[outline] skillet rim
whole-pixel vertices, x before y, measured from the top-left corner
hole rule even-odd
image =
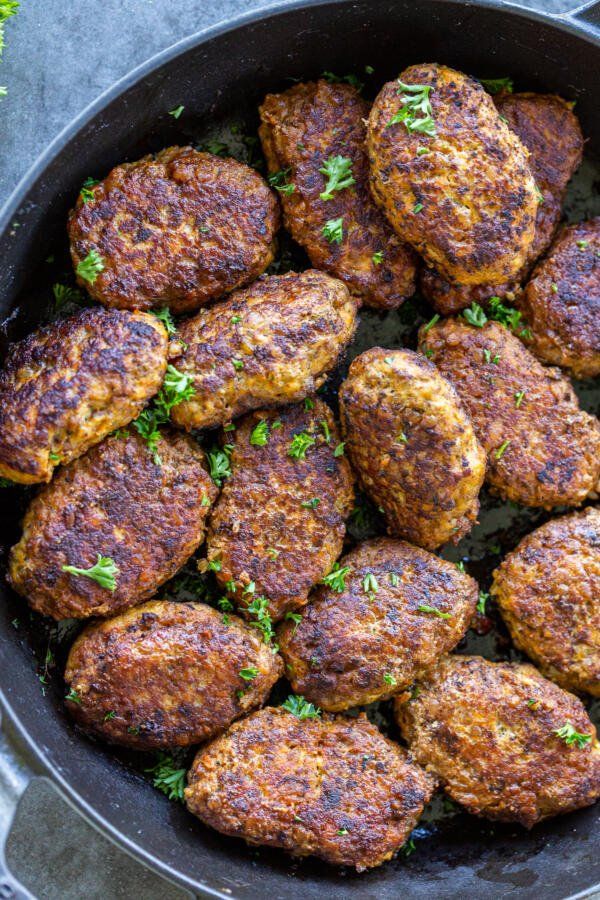
[[[289,12],[321,7],[332,7],[346,5],[349,0],[282,0],[282,2],[259,7],[192,33],[151,56],[128,72],[103,91],[66,125],[37,157],[21,178],[0,209],[0,240],[4,237],[31,190],[60,154],[92,120],[114,101],[146,78],[185,53],[215,39],[259,22],[277,18]],[[16,749],[24,754],[33,776],[43,776],[57,788],[61,796],[104,836],[134,858],[169,881],[197,894],[231,900],[232,895],[188,876],[124,834],[79,793],[52,763],[46,761],[42,750],[31,737],[0,683],[0,727],[12,739],[16,738]],[[528,19],[582,39],[596,48],[600,48],[600,32],[593,23],[576,16],[600,7],[598,2],[585,3],[568,12],[552,14],[514,4],[508,0],[442,0],[446,5],[461,8],[488,9],[517,18]],[[589,897],[600,889],[600,882],[566,898],[572,900]]]

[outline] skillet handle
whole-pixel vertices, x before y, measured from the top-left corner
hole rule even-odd
[[[32,894],[13,877],[8,868],[5,853],[6,841],[10,832],[19,800],[35,774],[30,768],[26,760],[16,749],[13,742],[6,733],[6,722],[4,722],[0,734],[0,900],[35,900]]]
[[[554,16],[556,18],[565,19],[583,27],[591,33],[595,33],[600,35],[600,0],[588,0],[588,2],[581,4],[570,11]]]

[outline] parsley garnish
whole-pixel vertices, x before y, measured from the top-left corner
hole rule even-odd
[[[221,486],[223,479],[231,476],[230,453],[227,449],[220,449],[216,449],[206,454],[209,467],[209,473],[214,483],[219,487]]]
[[[115,711],[110,710],[112,711],[109,711],[104,715],[103,720],[105,722],[109,721],[115,718],[117,716],[116,715]]]
[[[301,432],[294,435],[288,451],[288,456],[289,456],[295,459],[305,459],[307,450],[315,444],[315,440],[311,435],[306,432]]]
[[[344,455],[345,449],[345,442],[340,442],[335,448],[333,454],[334,458],[338,458]]]
[[[434,607],[427,604],[420,604],[417,608],[418,611],[423,612],[428,614],[432,614],[440,618],[448,619],[452,618],[450,613],[443,612]]]
[[[104,261],[96,249],[92,249],[84,259],[80,261],[76,267],[76,273],[84,280],[91,284],[95,282],[98,276],[105,268]]]
[[[278,171],[268,176],[268,182],[271,187],[273,187],[282,194],[289,194],[295,191],[295,184],[288,182],[287,178],[291,171],[291,168],[287,168]]]
[[[379,265],[382,264],[384,255],[382,251],[376,251],[372,256],[372,261],[375,265]]]
[[[314,407],[314,403],[311,398],[307,397],[304,400],[304,407],[305,411],[309,411],[313,409]]]
[[[397,684],[397,679],[390,673],[385,672],[383,676],[383,680],[386,684],[394,686]]]
[[[295,626],[293,630],[293,635],[296,631],[298,626],[302,619],[302,615],[300,614],[289,611],[285,614],[284,619],[287,620],[292,621]]]
[[[497,460],[501,459],[511,442],[509,439],[504,441],[496,451],[494,455]]]
[[[168,335],[172,335],[177,331],[171,312],[166,306],[158,310],[149,310],[153,315],[163,323]]]
[[[470,308],[464,310],[463,316],[468,323],[476,327],[481,328],[485,325],[488,320],[484,311],[480,305],[473,301]]]
[[[102,587],[112,592],[116,591],[116,577],[119,573],[119,569],[112,558],[108,557],[104,557],[98,554],[97,561],[92,567],[85,569],[70,565],[62,565],[61,570],[75,576],[82,576],[87,577],[95,581]]]
[[[484,592],[480,590],[476,608],[477,612],[485,616],[486,607],[486,603],[490,597],[489,593]]]
[[[65,700],[77,703],[77,704],[81,705],[82,701],[78,693],[75,689],[71,688],[68,693],[65,697]]]
[[[521,391],[516,392],[514,396],[515,398],[515,407],[518,408],[520,407],[525,396],[525,391],[521,390]]]
[[[329,243],[334,243],[341,244],[343,237],[343,219],[341,216],[340,218],[328,220],[322,228],[322,233]]]
[[[399,579],[397,574],[393,572],[389,572],[389,580],[391,585],[395,587],[399,584]]]
[[[583,250],[587,248],[589,242],[586,240],[579,240],[575,243],[577,243],[577,247],[581,250]]]
[[[259,673],[258,669],[253,666],[243,668],[239,671],[239,675],[243,680],[247,681],[251,681],[257,677]]]
[[[79,305],[85,301],[83,295],[79,289],[57,283],[53,284],[53,290],[55,305],[55,311],[60,312],[67,304],[75,304]]]
[[[487,92],[494,95],[503,91],[509,93],[513,93],[513,80],[509,77],[500,77],[502,78],[490,79],[478,79]]]
[[[325,175],[327,179],[324,191],[320,193],[320,199],[325,201],[333,199],[333,192],[345,189],[355,184],[355,180],[351,173],[352,163],[351,159],[339,155],[329,157],[318,171]]]
[[[309,509],[314,509],[318,506],[320,502],[320,498],[314,498],[307,501],[301,501],[301,507]]]
[[[321,713],[320,709],[307,701],[303,697],[296,695],[289,695],[287,699],[281,705],[281,707],[294,715],[301,720],[320,717]]]
[[[344,591],[346,587],[345,582],[345,577],[351,569],[347,566],[341,567],[336,561],[330,573],[323,578],[320,583],[326,585],[332,590],[340,593]]]
[[[82,198],[83,203],[86,204],[94,200],[94,191],[91,189],[99,183],[98,180],[88,177],[84,182],[81,189],[80,193]]]
[[[554,729],[553,732],[555,734],[564,741],[566,745],[570,746],[574,744],[576,745],[578,749],[583,749],[587,744],[591,742],[592,738],[592,734],[581,733],[576,730],[573,725],[567,722],[565,725],[558,729]]]
[[[261,419],[253,429],[250,435],[250,444],[254,446],[264,446],[268,443],[269,437],[269,426],[266,420]]]
[[[268,602],[265,596],[254,597],[246,607],[247,612],[254,617],[254,621],[250,622],[252,626],[258,629],[261,633],[265,643],[270,643],[275,634],[270,615],[268,611]],[[250,583],[246,588],[244,593],[254,594],[254,583]],[[252,591],[248,590],[252,584]]]
[[[423,203],[419,202],[418,201],[413,208],[413,212],[414,214],[418,214],[424,208]]]
[[[161,791],[171,800],[183,801],[184,797],[184,793],[186,772],[186,768],[177,768],[174,760],[171,755],[164,753],[159,753],[158,758],[158,762],[152,767],[143,770],[153,776],[153,786]]]
[[[160,457],[157,452],[157,447],[160,436],[159,426],[166,424],[169,420],[172,408],[181,403],[190,399],[195,393],[192,375],[181,372],[169,363],[162,386],[152,405],[144,410],[133,423],[137,431],[146,441],[149,450],[153,455],[156,465],[161,465]]]
[[[357,76],[353,74],[349,74],[342,76],[338,76],[332,72],[328,71],[324,71],[321,76],[324,79],[331,83],[347,83],[353,87],[359,92],[361,91],[364,86],[363,82],[359,80]],[[368,70],[372,67],[365,66],[365,72],[368,74],[372,74],[372,68],[370,73]]]
[[[387,127],[400,123],[403,123],[409,133],[417,132],[432,137],[436,136],[436,130],[429,97],[432,90],[432,85],[412,84],[405,84],[398,78],[400,88],[402,107],[390,120]]]
[[[343,836],[348,834],[349,833],[347,828],[342,828],[344,827],[340,828],[339,828],[336,833],[339,836]]]
[[[366,593],[378,593],[378,583],[376,577],[371,573],[366,573],[362,581],[363,591]]]
[[[436,313],[427,323],[427,324],[423,326],[423,333],[427,333],[440,319],[440,315]]]
[[[233,358],[232,357],[231,362],[233,366],[236,371],[240,371],[244,368],[244,364],[243,360],[237,358]]]
[[[183,105],[179,105],[173,109],[168,112],[168,114],[177,120],[181,115],[183,112],[185,107]]]

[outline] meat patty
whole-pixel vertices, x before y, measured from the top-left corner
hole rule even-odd
[[[256,598],[265,597],[268,602],[268,612],[273,620],[306,603],[310,589],[329,572],[341,551],[345,532],[345,521],[353,506],[353,481],[350,467],[341,452],[338,432],[330,408],[317,398],[306,403],[289,406],[279,411],[260,410],[250,414],[239,422],[232,439],[231,476],[225,482],[219,499],[210,518],[207,542],[209,560],[221,563],[216,576],[243,612]]]
[[[420,64],[404,70],[397,81],[387,83],[376,98],[369,117],[367,137],[372,193],[400,238],[413,246],[443,277],[465,284],[499,283],[514,277],[523,265],[534,238],[538,199],[525,148],[499,115],[491,98],[477,82],[450,68],[436,64]]]
[[[408,543],[387,538],[378,538],[359,545],[341,560],[345,584],[341,592],[323,586],[315,592],[299,623],[284,622],[278,635],[280,649],[286,663],[286,673],[295,691],[329,711],[338,711],[388,698],[409,685],[459,642],[466,632],[477,605],[478,589],[476,582],[453,564]]]
[[[493,98],[499,113],[505,118],[510,129],[516,134],[530,154],[528,162],[539,193],[535,227],[535,235],[523,267],[513,280],[500,284],[464,285],[444,279],[433,269],[423,269],[421,277],[421,292],[437,311],[445,315],[460,311],[475,302],[482,305],[493,295],[513,302],[519,291],[519,282],[525,278],[534,262],[550,245],[561,217],[565,193],[569,181],[581,162],[584,142],[579,122],[572,110],[572,105],[556,95],[529,93],[503,93]]]
[[[281,94],[268,94],[260,109],[261,125],[259,132],[270,172],[278,180],[285,225],[297,242],[306,250],[313,265],[339,278],[368,306],[384,309],[397,307],[414,292],[416,257],[408,247],[398,239],[373,201],[368,186],[368,162],[364,146],[369,105],[351,85],[321,81],[297,84]],[[350,186],[332,192],[323,200],[329,176],[321,171],[337,163],[347,167],[352,180]]]
[[[513,333],[496,322],[488,322],[482,327],[475,327],[458,318],[444,320],[421,332],[421,346],[456,388],[471,417],[476,435],[488,454],[487,482],[499,496],[526,506],[550,508],[560,505],[577,506],[595,489],[600,476],[600,421],[581,410],[572,386],[559,370],[542,366]]]
[[[521,298],[519,305],[531,334],[530,349],[542,361],[566,368],[577,378],[600,376],[600,216],[588,221],[563,227],[548,255],[536,268]]]
[[[389,532],[428,549],[434,549],[449,540],[456,542],[471,529],[479,510],[478,495],[485,476],[485,453],[475,436],[471,423],[454,388],[425,357],[408,350],[387,350],[375,348],[363,353],[352,362],[347,379],[340,388],[340,413],[348,455],[367,494],[385,513]]]
[[[282,404],[301,399],[321,386],[343,350],[353,337],[357,322],[356,304],[342,283],[320,272],[310,270],[259,279],[250,287],[231,296],[229,300],[204,310],[181,326],[179,333],[186,350],[174,363],[178,369],[194,377],[195,394],[191,399],[176,406],[172,412],[173,421],[188,430],[225,423],[242,413],[257,407]]]
[[[67,662],[65,678],[68,689],[67,708],[78,724],[109,742],[144,750],[196,744],[214,736],[230,725],[233,720],[263,704],[284,669],[281,660],[261,640],[257,632],[233,616],[224,624],[221,615],[205,604],[151,601],[111,619],[88,625],[73,644]]]
[[[440,778],[447,793],[470,813],[490,819],[518,823],[529,828],[544,819],[578,809],[594,803],[600,795],[600,748],[594,727],[580,701],[544,678],[530,665],[490,662],[478,656],[449,656],[421,682],[418,696],[406,702],[396,701],[395,712],[400,729],[417,761]]]
[[[10,347],[0,378],[0,475],[16,482],[27,483],[50,481],[54,468],[79,456],[115,429],[126,425],[138,416],[148,399],[159,390],[167,365],[167,334],[162,324],[153,316],[143,313],[93,308],[40,329]]]
[[[163,434],[160,443],[161,466],[156,464],[144,441],[136,432],[129,431],[123,436],[111,436],[57,473],[52,482],[41,490],[31,503],[24,517],[22,538],[11,550],[9,562],[9,581],[36,611],[57,619],[111,615],[152,597],[161,585],[174,575],[202,542],[205,531],[205,520],[217,491],[204,466],[204,454],[194,441],[181,434]],[[87,569],[98,565],[101,556],[117,567],[112,586],[90,576],[63,571],[65,566]]]
[[[189,147],[171,147],[132,163],[117,165],[104,180],[80,196],[68,219],[71,254],[80,285],[107,307],[148,309],[167,306],[175,313],[190,312],[236,288],[249,283],[264,271],[274,257],[274,237],[280,223],[276,199],[256,170],[234,160],[196,151]]]
[[[227,835],[244,838],[250,844],[280,847],[297,856],[315,855],[335,865],[353,866],[359,871],[379,865],[391,857],[405,842],[431,796],[435,781],[412,762],[404,750],[384,737],[363,714],[356,718],[326,716],[302,719],[281,707],[262,710],[233,725],[226,733],[200,750],[188,775],[189,785],[184,793],[188,809],[206,824]]]
[[[546,676],[568,690],[586,691],[600,698],[600,509],[588,508],[583,511],[551,520],[523,539],[494,572],[492,592],[516,645],[530,657]]]

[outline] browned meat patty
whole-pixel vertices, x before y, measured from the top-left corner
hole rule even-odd
[[[232,438],[231,475],[225,482],[219,499],[210,518],[207,542],[209,559],[221,562],[215,576],[237,602],[242,612],[258,598],[265,597],[268,602],[268,611],[273,620],[306,603],[310,589],[330,571],[342,548],[345,531],[345,521],[353,506],[353,480],[348,462],[340,452],[340,440],[330,408],[317,398],[306,403],[289,406],[279,411],[262,410],[250,414],[238,423]]]
[[[88,625],[74,643],[67,661],[65,679],[69,692],[66,707],[79,725],[109,742],[144,750],[196,744],[215,736],[242,715],[262,705],[283,670],[282,661],[261,640],[257,632],[233,616],[225,624],[221,615],[205,604],[152,601],[108,620]]]
[[[366,305],[383,309],[397,307],[414,292],[416,258],[412,251],[398,239],[371,198],[368,182],[368,162],[364,146],[369,105],[351,85],[320,81],[295,85],[281,94],[268,94],[260,110],[262,124],[259,132],[270,172],[278,178],[285,225],[297,242],[305,248],[313,265],[341,279]],[[353,182],[347,187],[331,191],[327,199],[322,199],[330,177],[320,170],[337,166],[347,170]],[[347,180],[340,170],[339,184]]]
[[[386,699],[409,685],[459,642],[466,632],[477,605],[478,589],[476,582],[453,564],[407,543],[386,538],[379,538],[362,543],[341,560],[345,584],[341,592],[323,586],[316,591],[297,625],[292,622],[284,622],[278,633],[280,649],[286,663],[286,673],[295,691],[329,711],[337,711]]]
[[[302,719],[280,707],[262,710],[233,725],[226,733],[200,750],[188,775],[189,785],[185,792],[188,809],[208,825],[225,834],[245,839],[250,844],[280,847],[297,856],[315,855],[335,865],[349,865],[361,871],[384,863],[405,843],[433,792],[435,781],[412,762],[404,750],[384,737],[363,714],[356,718],[326,716]]]
[[[0,378],[0,475],[16,482],[29,483],[49,481],[56,466],[70,462],[117,428],[124,426],[137,417],[150,397],[159,390],[167,365],[167,336],[163,325],[153,316],[143,313],[95,308],[42,328],[10,347]]]
[[[189,400],[173,408],[172,417],[176,424],[188,430],[225,423],[244,412],[262,406],[278,405],[301,399],[321,386],[343,350],[353,337],[357,322],[356,304],[342,283],[320,272],[309,270],[304,272],[261,278],[250,287],[231,296],[229,300],[204,310],[181,326],[179,334],[185,348],[181,357],[174,361],[176,368],[194,377],[195,395]]]
[[[558,236],[547,257],[538,264],[521,298],[519,305],[531,334],[530,349],[542,361],[566,368],[577,378],[587,378],[600,375],[600,217],[588,221],[564,227]]]
[[[249,283],[266,269],[274,257],[274,237],[280,223],[276,199],[261,177],[253,169],[232,159],[225,159],[187,147],[172,147],[133,163],[125,163],[114,168],[105,179],[92,189],[93,198],[87,199],[80,194],[68,224],[72,259],[81,285],[96,299],[108,307],[148,309],[167,306],[175,313],[190,312],[236,288]]]
[[[476,435],[488,454],[487,482],[503,498],[528,506],[550,508],[560,505],[577,506],[596,489],[600,475],[600,424],[596,418],[581,410],[571,385],[558,370],[542,366],[514,334],[497,322],[489,322],[479,329],[458,318],[438,322],[425,333],[421,330],[421,346],[456,388],[471,417]]]
[[[123,436],[112,436],[57,473],[32,501],[24,517],[22,538],[11,550],[9,564],[9,581],[36,611],[56,619],[111,615],[152,597],[160,586],[175,574],[202,542],[205,530],[205,520],[217,491],[205,469],[203,452],[190,438],[179,434],[163,434],[160,443],[161,466],[156,465],[143,439],[131,430]],[[118,571],[114,573],[114,590],[92,577],[63,571],[64,566],[86,569],[98,565],[98,556],[111,561]]]
[[[443,277],[465,284],[499,283],[514,278],[526,259],[534,237],[538,199],[525,148],[499,115],[491,98],[477,82],[450,68],[436,64],[411,65],[398,79],[385,85],[376,99],[369,118],[367,140],[373,194],[400,238],[413,246]]]
[[[519,293],[518,283],[524,279],[535,261],[549,247],[562,214],[562,207],[568,182],[581,163],[584,142],[579,122],[572,110],[572,105],[557,96],[532,93],[501,93],[494,98],[498,111],[506,120],[509,127],[519,138],[530,154],[528,162],[539,192],[537,210],[534,239],[523,267],[514,280],[500,284],[463,285],[445,280],[433,269],[423,269],[421,277],[421,291],[438,312],[447,315],[468,307],[474,302],[482,305],[493,295],[512,302]]]
[[[433,549],[450,540],[456,542],[469,531],[476,520],[479,507],[478,494],[484,480],[486,456],[475,435],[470,421],[454,388],[425,357],[408,350],[387,350],[375,348],[363,353],[352,362],[347,379],[340,388],[340,413],[348,455],[367,494],[385,513],[389,532],[428,549]]]
[[[508,555],[494,573],[492,592],[516,645],[531,658],[546,676],[568,690],[586,691],[600,698],[600,509],[590,508],[583,511],[551,520],[523,539],[512,553]]]
[[[490,662],[480,657],[449,656],[420,683],[418,696],[406,702],[396,701],[396,717],[402,732],[418,762],[440,778],[447,793],[470,813],[490,819],[518,823],[529,828],[541,820],[590,805],[600,797],[600,748],[594,727],[580,701],[544,678],[530,665]]]

